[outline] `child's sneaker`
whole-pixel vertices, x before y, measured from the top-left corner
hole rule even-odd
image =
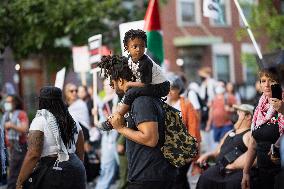
[[[105,131],[109,131],[113,129],[113,127],[109,121],[105,121],[100,123],[97,125],[98,130],[99,129]]]

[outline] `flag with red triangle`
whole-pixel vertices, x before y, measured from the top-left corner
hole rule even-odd
[[[164,61],[164,55],[163,40],[161,30],[160,18],[159,13],[159,9],[158,0],[149,0],[149,2],[148,6],[144,20],[145,20],[144,31],[146,31],[147,37],[147,54],[150,55],[157,64],[162,65]]]

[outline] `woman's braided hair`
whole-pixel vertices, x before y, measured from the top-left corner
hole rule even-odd
[[[136,38],[141,39],[145,42],[145,47],[147,47],[147,37],[146,33],[142,30],[139,29],[135,30],[132,29],[128,31],[125,34],[125,36],[123,40],[124,47],[124,51],[127,51],[127,47],[128,41],[131,39],[132,40]]]
[[[67,148],[70,148],[72,144],[76,143],[74,136],[77,131],[76,123],[70,114],[66,105],[63,101],[62,97],[62,93],[60,89],[55,87],[49,86],[45,86],[47,87],[43,87],[40,91],[39,102],[39,109],[45,109],[52,113],[56,119],[59,128],[60,134],[64,144]]]
[[[101,68],[101,73],[105,78],[109,78],[110,82],[110,84],[113,88],[111,81],[114,80],[118,80],[119,78],[124,79],[127,81],[134,81],[137,79],[136,78],[132,72],[128,65],[128,60],[126,57],[117,55],[111,55],[113,56],[108,55],[110,56],[103,56],[101,60],[102,61],[98,63],[98,67]]]

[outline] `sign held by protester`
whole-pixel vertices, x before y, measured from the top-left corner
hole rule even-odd
[[[55,87],[57,87],[61,89],[63,89],[64,83],[64,81],[66,69],[65,67],[63,68],[59,71],[57,72],[55,82]]]
[[[74,71],[77,72],[81,73],[84,72],[88,72],[90,69],[89,58],[89,54],[88,47],[86,46],[77,46],[72,48],[73,60]]]
[[[100,62],[101,58],[101,54],[102,38],[102,34],[98,34],[93,36],[88,39],[89,51],[89,62],[90,64],[94,64]]]
[[[135,21],[131,22],[123,23],[119,25],[120,38],[122,54],[123,56],[127,56],[127,52],[124,51],[124,49],[123,40],[126,32],[132,29],[137,30],[135,29],[139,29],[143,30],[144,25],[145,21],[143,20],[139,20],[141,21]]]

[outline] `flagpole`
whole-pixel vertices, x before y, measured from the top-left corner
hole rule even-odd
[[[257,43],[256,42],[256,41],[252,32],[245,17],[241,8],[237,0],[234,0],[235,4],[242,19],[242,20],[244,23],[250,38],[255,48],[259,58],[261,61],[263,58],[263,57]]]

